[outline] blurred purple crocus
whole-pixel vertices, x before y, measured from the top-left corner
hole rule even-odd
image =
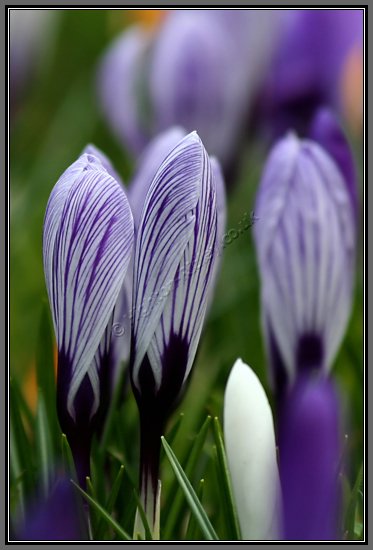
[[[103,59],[99,75],[99,90],[102,107],[109,123],[123,144],[135,154],[139,154],[152,137],[174,125],[181,125],[188,131],[197,130],[209,153],[217,156],[225,170],[233,162],[243,133],[249,108],[269,59],[272,43],[267,37],[272,35],[273,15],[270,11],[252,10],[174,10],[168,14],[155,36],[149,36],[141,27],[132,27],[116,40]]]
[[[99,427],[106,409],[110,382],[110,347],[113,312],[129,263],[133,242],[133,220],[129,205],[122,187],[107,171],[98,157],[92,154],[82,154],[79,159],[64,172],[51,192],[45,215],[43,240],[44,271],[58,348],[57,409],[61,427],[68,439],[74,458],[80,483],[84,486],[85,478],[89,473],[90,446],[93,433]]]
[[[356,181],[349,176],[350,172],[351,153],[346,142],[340,133],[336,121],[329,117],[326,126],[324,115],[315,120],[314,133],[320,143],[312,140],[300,140],[293,134],[289,134],[275,145],[266,164],[257,197],[255,211],[259,220],[254,229],[261,283],[262,319],[273,379],[279,401],[288,386],[292,384],[299,374],[308,371],[328,372],[343,337],[350,312],[353,287],[356,238]],[[338,150],[333,146],[339,144]]]
[[[364,11],[360,9],[352,10],[325,9],[299,10],[282,10],[280,17],[278,44],[264,84],[260,94],[259,102],[262,113],[262,123],[271,137],[277,138],[289,129],[293,129],[302,135],[306,135],[310,121],[319,107],[325,105],[340,112],[342,107],[342,80],[344,67],[349,55],[357,48],[362,52],[363,40],[363,25]]]
[[[25,520],[16,533],[17,540],[22,541],[77,541],[86,539],[87,535],[82,514],[79,505],[73,486],[70,480],[61,477],[54,485],[47,499],[36,500],[33,505],[28,508]]]
[[[341,538],[338,528],[340,498],[339,473],[341,454],[341,444],[339,418],[339,403],[334,385],[328,379],[311,378],[307,376],[299,379],[289,394],[280,419],[279,432],[280,474],[282,484],[284,540],[337,540]]]
[[[133,389],[139,407],[141,430],[141,469],[140,480],[143,502],[151,527],[155,522],[155,504],[158,482],[160,439],[167,419],[191,370],[196,352],[208,301],[216,254],[217,213],[215,183],[209,158],[198,135],[194,132],[185,137],[174,147],[161,164],[152,181],[147,193],[140,218],[135,242],[132,315],[132,338],[130,368]]]

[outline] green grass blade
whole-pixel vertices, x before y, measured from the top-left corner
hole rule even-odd
[[[98,513],[113,529],[121,539],[121,540],[125,540],[130,541],[132,539],[112,517],[107,512],[99,503],[86,492],[76,483],[72,479],[71,481],[75,487],[83,497]]]
[[[21,415],[17,391],[15,390],[15,386],[11,378],[9,386],[10,400],[10,423],[12,434],[12,445],[10,451],[10,456],[11,462],[13,453],[16,453],[20,472],[24,472],[22,480],[22,485],[24,485],[26,491],[28,492],[33,490],[35,481],[34,476],[34,454],[32,451],[32,447],[26,433],[24,424]]]
[[[100,454],[103,455],[107,448],[109,439],[111,433],[113,422],[123,390],[123,384],[125,375],[126,367],[125,365],[121,365],[121,370],[117,384],[116,384],[113,396],[111,400],[105,424],[102,436],[100,443]]]
[[[134,494],[137,506],[137,511],[139,514],[143,524],[145,532],[145,540],[153,540],[152,537],[151,531],[148,520],[147,518],[139,496],[137,490],[134,490]],[[134,538],[136,534],[134,532]],[[136,524],[136,519],[135,521],[135,526]]]
[[[172,468],[185,495],[186,499],[193,514],[203,534],[207,540],[219,540],[216,533],[211,524],[209,519],[196,494],[186,475],[171,448],[163,436],[161,439],[163,446]]]
[[[50,321],[48,304],[45,301],[41,314],[36,354],[36,364],[37,386],[41,390],[44,400],[48,421],[50,427],[51,433],[58,433],[57,429],[56,396],[56,387],[54,367],[54,345],[55,340]],[[55,443],[57,444],[57,439]]]
[[[111,514],[115,504],[121,485],[123,480],[124,472],[124,465],[121,465],[118,473],[116,477],[106,504],[105,508],[108,513]],[[97,526],[97,537],[100,541],[104,533],[105,522],[101,517]]]
[[[186,531],[185,540],[200,540],[200,530],[194,516],[191,513]],[[197,497],[202,504],[203,493],[204,489],[204,479],[201,479],[198,486],[197,491]]]
[[[38,403],[36,421],[36,454],[39,474],[41,479],[42,489],[45,497],[47,497],[50,490],[51,478],[53,466],[53,451],[50,431],[44,397],[42,392],[40,391],[38,395]]]
[[[363,481],[363,477],[364,467],[362,462],[359,470],[356,481],[352,490],[350,498],[345,517],[345,532],[347,532],[347,540],[355,540],[355,530],[356,512],[359,499],[359,495]]]
[[[68,477],[72,477],[76,482],[77,479],[76,471],[72,454],[66,435],[62,433],[61,436],[61,450],[63,465],[65,473]]]
[[[223,514],[226,521],[228,540],[241,540],[241,536],[239,523],[235,504],[228,466],[223,440],[223,436],[220,424],[218,419],[216,416],[213,421],[213,433],[215,442],[217,475],[219,490],[221,494],[221,503],[224,510]]]
[[[175,496],[172,501],[172,505],[167,517],[167,521],[165,527],[165,539],[171,539],[175,532],[175,528],[182,523],[183,506],[185,499],[184,494],[180,488],[177,479],[176,479],[169,493]],[[207,416],[200,430],[195,438],[190,452],[186,462],[185,471],[186,475],[190,478],[195,470],[197,462],[201,454],[208,432],[211,420],[211,416]]]
[[[13,503],[14,501],[14,506],[23,521],[25,510],[25,493],[23,480],[24,474],[16,442],[15,440],[14,429],[12,422],[10,424],[10,470],[11,478],[10,491]]]

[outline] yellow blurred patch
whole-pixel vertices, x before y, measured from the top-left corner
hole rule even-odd
[[[24,381],[22,388],[24,397],[30,409],[34,413],[36,413],[38,394],[37,380],[36,371],[36,365],[34,360],[29,369]],[[57,370],[58,354],[57,347],[55,344],[54,349],[54,364],[55,380],[57,376]]]
[[[115,34],[130,25],[139,24],[151,32],[158,28],[161,23],[170,10],[153,10],[139,9],[137,10],[111,10],[109,16],[109,27],[111,32]]]
[[[128,10],[128,17],[134,21],[139,23],[143,25],[149,29],[154,29],[158,27],[162,21],[169,10],[144,10],[141,9],[137,10]]]
[[[363,81],[364,77],[363,62],[363,53],[361,47],[354,47],[348,55],[342,72],[341,83],[341,92],[342,108],[346,119],[352,131],[357,135],[361,134],[363,126]]]

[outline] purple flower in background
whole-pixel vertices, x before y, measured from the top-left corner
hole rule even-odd
[[[293,383],[297,375],[306,371],[317,370],[324,373],[329,371],[345,331],[350,312],[353,287],[356,232],[356,213],[351,191],[352,180],[345,179],[347,172],[340,167],[344,151],[346,160],[351,155],[347,145],[339,150],[339,162],[327,152],[329,140],[327,134],[320,130],[319,137],[327,149],[312,140],[299,140],[294,134],[289,134],[275,145],[266,164],[257,197],[255,211],[259,221],[254,228],[254,232],[261,282],[262,318],[267,347],[272,367],[272,374],[279,400],[288,384]]]
[[[86,539],[84,523],[78,504],[77,498],[70,480],[66,479],[59,479],[55,484],[50,493],[47,499],[37,500],[33,505],[28,508],[25,520],[18,530],[16,536],[16,540],[23,541],[73,541]]]
[[[357,185],[357,177],[355,164],[350,147],[344,134],[336,118],[330,110],[322,107],[315,115],[310,126],[308,133],[309,138],[319,143],[330,155],[336,163],[344,177],[353,206],[356,213],[358,208]]]
[[[58,17],[58,10],[14,9],[9,9],[9,66],[10,88],[10,104],[14,108],[23,92],[27,91],[26,84],[36,75],[42,60],[44,59],[51,49]]]
[[[135,242],[132,316],[132,341],[130,366],[132,385],[139,408],[141,428],[141,489],[144,506],[152,526],[155,521],[155,501],[158,479],[160,440],[166,420],[173,407],[193,364],[207,306],[215,259],[217,218],[215,185],[209,158],[197,134],[191,133],[181,140],[161,164],[149,188],[142,211]]]
[[[339,417],[339,404],[334,386],[329,380],[302,376],[290,392],[280,419],[279,437],[280,472],[283,500],[283,508],[284,540],[337,540],[341,538],[338,527],[340,500],[339,473],[341,454],[341,447]]]
[[[279,137],[290,128],[304,135],[315,112],[320,106],[327,105],[340,111],[342,107],[342,88],[343,70],[349,55],[358,48],[362,51],[363,39],[363,10],[327,10],[323,9],[301,10],[286,10],[281,13],[278,45],[263,88],[260,93],[259,103],[262,111],[262,122],[272,137]]]
[[[102,106],[109,123],[123,144],[135,154],[139,154],[151,137],[175,125],[181,125],[188,131],[197,130],[209,153],[217,156],[225,169],[233,162],[244,131],[250,105],[269,59],[272,43],[267,37],[272,34],[274,16],[270,11],[250,10],[175,10],[168,15],[156,35],[151,37],[138,27],[131,28],[118,38],[103,59],[99,75],[99,89]]]
[[[106,406],[105,401],[109,393],[110,377],[110,347],[113,312],[127,269],[133,244],[133,219],[125,194],[119,183],[110,175],[97,157],[91,154],[84,154],[65,171],[53,189],[49,199],[45,215],[43,241],[44,270],[58,349],[57,408],[60,424],[68,439],[74,458],[80,483],[84,484],[85,476],[89,475],[89,459],[92,434],[99,425]]]

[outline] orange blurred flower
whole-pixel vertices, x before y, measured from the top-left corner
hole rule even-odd
[[[363,53],[361,47],[355,47],[350,52],[346,59],[342,73],[341,82],[341,96],[343,112],[352,131],[356,134],[361,134],[363,125],[363,82],[364,78],[363,61]]]
[[[37,406],[38,391],[35,359],[31,364],[31,365],[25,378],[22,389],[23,389],[23,394],[28,405],[31,411],[35,414]],[[54,345],[54,364],[55,380],[57,376],[57,364],[58,354],[57,347],[58,346]]]

